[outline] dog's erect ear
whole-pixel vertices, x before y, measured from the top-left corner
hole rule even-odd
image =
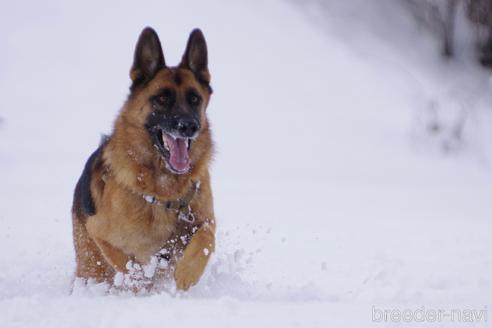
[[[207,47],[205,39],[203,34],[200,29],[197,28],[192,31],[189,37],[186,49],[179,67],[187,68],[191,70],[195,75],[200,82],[209,83],[210,78],[208,70],[208,62]]]
[[[153,78],[157,72],[159,70],[165,67],[165,62],[160,41],[156,32],[150,27],[146,27],[141,33],[136,46],[133,65],[130,71],[130,76],[133,82],[132,89],[141,84],[147,82]]]

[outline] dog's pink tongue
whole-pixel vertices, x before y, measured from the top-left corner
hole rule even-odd
[[[177,138],[175,139],[170,136],[166,136],[166,140],[169,147],[170,156],[169,163],[175,171],[182,172],[187,171],[190,166],[190,161],[187,147],[187,143],[185,139]]]

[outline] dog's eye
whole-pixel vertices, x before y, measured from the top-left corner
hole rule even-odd
[[[169,102],[169,97],[166,95],[160,95],[158,96],[157,96],[155,100],[156,100],[156,101],[159,105],[164,106],[168,104]]]
[[[175,95],[172,90],[168,89],[163,89],[157,94],[152,97],[151,100],[155,106],[160,107],[169,107],[173,105],[175,99]]]
[[[191,94],[189,97],[189,101],[191,105],[196,106],[200,103],[200,99],[197,95]]]

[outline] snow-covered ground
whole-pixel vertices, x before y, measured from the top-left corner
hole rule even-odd
[[[391,0],[370,3],[365,0],[310,2],[196,1],[169,3],[157,1],[69,2],[41,1],[3,3],[0,12],[0,289],[0,327],[151,327],[203,325],[220,327],[283,326],[292,327],[386,326],[393,323],[373,323],[375,309],[477,309],[492,308],[492,183],[492,89],[489,75],[463,56],[446,64],[437,55],[438,46]],[[204,277],[190,292],[177,295],[165,292],[145,296],[105,295],[99,285],[69,293],[74,265],[70,212],[72,192],[86,159],[99,142],[100,134],[109,132],[116,113],[126,97],[134,44],[141,29],[149,24],[159,31],[167,63],[178,63],[190,29],[200,26],[207,37],[214,93],[209,110],[218,152],[212,170],[218,228],[218,248]],[[448,326],[450,318],[438,323],[419,323],[423,326]]]

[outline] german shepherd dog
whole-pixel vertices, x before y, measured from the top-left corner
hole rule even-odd
[[[213,146],[206,111],[212,91],[210,84],[206,40],[198,28],[191,32],[181,63],[173,68],[166,65],[159,38],[153,28],[147,27],[142,31],[136,46],[133,64],[130,71],[131,85],[128,98],[116,119],[112,133],[89,158],[75,189],[72,211],[73,235],[76,257],[76,277],[117,285],[116,278],[120,272],[124,276],[131,270],[145,266],[156,256],[166,261],[167,276],[174,277],[177,289],[186,290],[198,282],[215,247],[215,223],[212,194],[208,168]]]

